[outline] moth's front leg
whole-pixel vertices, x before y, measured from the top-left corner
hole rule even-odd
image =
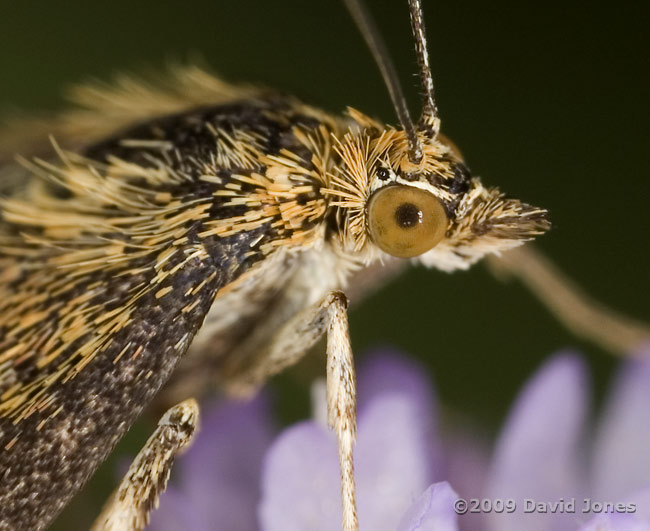
[[[248,374],[247,384],[257,386],[286,367],[297,362],[323,334],[327,333],[327,393],[328,423],[337,435],[341,479],[344,531],[354,531],[358,529],[353,460],[353,448],[356,438],[356,385],[353,358],[348,327],[346,295],[339,291],[332,291],[318,303],[300,312],[277,332],[260,354],[254,372]]]
[[[347,315],[347,300],[344,294],[337,292],[330,295],[327,305],[327,391],[328,425],[337,432],[338,450],[341,480],[343,511],[343,530],[348,531],[358,530],[358,519],[356,511],[353,448],[356,438],[356,384]]]
[[[159,496],[165,489],[175,457],[190,444],[198,425],[199,407],[194,399],[188,399],[168,410],[162,417],[156,429],[134,460],[119,486],[113,493],[92,527],[92,531],[140,531],[148,525],[150,513],[157,505]]]

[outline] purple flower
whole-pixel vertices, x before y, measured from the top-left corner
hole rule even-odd
[[[209,531],[219,529],[244,531],[257,529],[256,507],[260,496],[260,472],[265,453],[272,441],[274,434],[268,402],[264,394],[249,402],[224,402],[204,408],[199,433],[187,454],[179,458],[174,470],[174,479],[160,498],[160,507],[152,513],[151,530],[172,531]]]
[[[439,466],[432,390],[421,369],[407,361],[384,355],[375,357],[370,365],[362,366],[359,375],[358,437],[355,452],[355,460],[360,528],[380,531],[441,529],[445,531],[457,529],[453,503],[457,497],[447,483],[430,484],[443,478]],[[334,434],[321,423],[312,421],[298,424],[282,433],[268,452],[262,474],[262,498],[259,511],[261,527],[264,531],[340,530],[341,510],[338,464]]]
[[[585,366],[575,354],[561,354],[548,361],[527,383],[512,408],[491,458],[487,457],[486,446],[471,430],[438,426],[434,394],[424,371],[415,363],[388,352],[371,357],[359,370],[358,444],[355,451],[359,518],[361,530],[438,531],[506,531],[510,530],[543,531],[650,531],[650,350],[638,360],[624,365],[594,433],[587,432],[589,389]],[[299,423],[274,436],[265,396],[246,404],[225,402],[208,410],[193,448],[177,463],[175,481],[161,498],[161,508],[153,513],[151,529],[159,531],[225,529],[273,531],[340,530],[341,510],[336,442],[332,433],[318,420]],[[455,515],[454,504],[460,494],[471,504],[471,499],[513,500],[517,509]],[[587,499],[592,507],[584,513]]]
[[[638,358],[625,364],[614,385],[603,413],[593,432],[587,430],[589,392],[585,367],[579,358],[572,354],[558,355],[542,367],[520,393],[497,442],[483,496],[492,499],[515,499],[517,507],[516,513],[486,514],[486,530],[491,531],[527,530],[552,531],[575,530],[605,531],[650,530],[650,350],[645,350]]]
[[[153,512],[150,528],[155,531],[226,529],[271,531],[340,530],[341,510],[338,461],[334,435],[323,423],[315,421],[302,422],[281,432],[271,444],[271,431],[266,413],[266,400],[262,397],[247,404],[224,402],[209,410],[202,420],[202,428],[188,454],[180,458],[176,466],[177,477],[160,499],[160,508]],[[412,531],[455,531],[457,527],[453,504],[458,496],[446,482],[435,483],[442,476],[433,392],[424,371],[414,363],[389,354],[375,356],[359,370],[358,440],[355,452],[359,517],[361,529]]]

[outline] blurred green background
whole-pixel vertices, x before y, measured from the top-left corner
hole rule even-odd
[[[648,3],[587,4],[579,3],[444,2],[427,0],[425,7],[437,96],[445,133],[459,145],[474,173],[512,195],[549,209],[554,228],[538,246],[594,297],[630,315],[650,322],[649,230],[650,170],[647,160],[650,136]],[[201,0],[142,2],[132,0],[45,2],[3,2],[0,8],[0,110],[60,107],[62,87],[92,77],[108,78],[113,72],[146,70],[197,53],[226,79],[255,82],[287,91],[329,111],[340,112],[349,104],[388,122],[396,122],[390,102],[375,65],[340,1]],[[558,349],[569,347],[584,353],[595,376],[595,398],[603,394],[617,360],[568,334],[520,285],[499,283],[480,265],[469,272],[450,275],[415,268],[353,309],[351,316],[352,341],[359,356],[375,345],[394,345],[422,361],[430,369],[443,404],[480,424],[489,433],[495,432],[518,388],[540,363]],[[405,0],[371,2],[415,113],[419,110],[416,71]],[[114,461],[104,468],[88,493],[64,517],[60,529],[84,528],[114,481]],[[291,419],[309,410],[300,370],[279,379],[284,416]],[[123,447],[132,452],[145,439],[152,424],[143,423],[131,434]]]

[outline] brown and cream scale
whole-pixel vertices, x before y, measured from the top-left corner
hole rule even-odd
[[[36,178],[14,196],[2,200],[2,282],[0,286],[2,451],[3,519],[30,517],[36,526],[63,506],[62,490],[71,494],[87,479],[166,380],[187,349],[204,350],[215,344],[212,363],[221,367],[224,380],[233,389],[258,385],[308,348],[323,331],[321,325],[306,333],[310,340],[294,344],[284,359],[269,359],[268,346],[279,328],[345,285],[350,273],[393,255],[409,257],[446,270],[467,267],[483,255],[512,247],[548,229],[545,211],[506,197],[475,179],[454,150],[442,137],[430,139],[421,132],[424,154],[419,164],[409,161],[406,134],[351,109],[345,117],[331,116],[287,96],[226,85],[191,67],[177,71],[169,85],[206,96],[189,109],[179,94],[141,85],[115,89],[92,87],[83,94],[95,93],[100,107],[74,111],[57,120],[69,129],[58,134],[53,124],[56,157],[23,161],[24,175]],[[71,152],[64,149],[84,136],[83,124],[110,115],[117,133]],[[116,102],[129,102],[129,91],[149,94],[151,116],[138,116],[134,125],[128,108],[110,108]]]
[[[325,333],[327,337],[329,421],[339,437],[344,529],[357,529],[352,457],[355,428],[354,375],[347,326],[345,290],[356,288],[349,280],[405,259],[445,271],[465,269],[488,254],[500,254],[548,230],[547,211],[507,197],[473,177],[456,148],[439,132],[419,2],[409,1],[425,100],[420,122],[412,124],[395,96],[401,127],[387,126],[354,109],[336,117],[285,95],[248,86],[227,84],[195,66],[173,69],[164,83],[155,85],[122,76],[112,85],[83,86],[72,91],[77,106],[51,120],[25,120],[0,139],[1,210],[0,237],[0,529],[41,529],[47,526],[94,472],[177,367],[194,389],[217,383],[234,392],[249,392],[298,359]],[[140,529],[165,482],[174,453],[190,439],[196,423],[195,404],[185,402],[168,412],[96,525],[98,529]],[[17,164],[9,161],[14,152],[22,155]]]

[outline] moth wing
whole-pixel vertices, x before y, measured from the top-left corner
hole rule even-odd
[[[32,189],[28,201],[19,197],[1,200],[3,221],[0,225],[0,484],[0,522],[14,528],[42,529],[51,521],[92,474],[166,380],[191,343],[219,290],[241,274],[245,260],[240,255],[251,250],[246,235],[198,240],[194,235],[213,198],[182,197],[101,174],[98,167],[65,159],[58,168],[45,163],[31,169],[46,172],[67,193],[58,198],[45,187]]]

